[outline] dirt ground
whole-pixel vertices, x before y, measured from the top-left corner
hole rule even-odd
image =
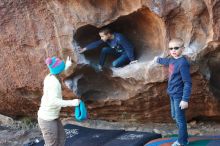
[[[30,142],[36,142],[41,140],[42,139],[42,135],[35,120],[31,120],[27,118],[19,120],[13,120],[9,118],[2,122],[3,118],[1,116],[0,135],[0,145],[5,146],[20,146],[26,144]],[[162,134],[163,137],[169,136],[178,134],[177,133],[177,129],[174,123],[147,123],[143,124],[131,123],[126,123],[110,122],[99,120],[88,120],[84,122],[78,122],[74,121],[72,118],[62,119],[63,124],[65,124],[69,123],[78,125],[92,128],[105,129],[124,129],[130,131],[138,131],[153,132]],[[202,121],[193,121],[189,123],[188,124],[188,131],[190,135],[220,135],[220,123],[218,122]]]

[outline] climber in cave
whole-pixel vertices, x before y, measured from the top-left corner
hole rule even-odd
[[[117,59],[112,62],[112,66],[118,68],[130,63],[131,64],[137,62],[137,60],[135,60],[134,52],[134,48],[133,44],[126,39],[121,33],[112,32],[109,28],[104,28],[99,31],[99,34],[101,38],[100,40],[93,42],[89,44],[85,47],[84,48],[80,48],[80,53],[84,53],[86,51],[92,50],[98,47],[102,44],[105,44],[106,46],[102,48],[101,55],[100,53],[99,64],[95,67],[100,71],[102,71],[103,66],[105,62],[107,55],[112,55],[116,57]]]

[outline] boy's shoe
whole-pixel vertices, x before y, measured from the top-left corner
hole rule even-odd
[[[103,71],[103,69],[101,65],[98,65],[97,67],[99,71]]]
[[[170,146],[186,146],[186,145],[182,145],[177,141],[176,141]],[[187,144],[188,146],[189,142],[187,142]]]
[[[176,141],[170,146],[183,146],[177,141]]]
[[[103,69],[101,65],[97,64],[91,64],[90,62],[91,67],[95,69],[94,70],[97,72],[99,72],[103,71]]]

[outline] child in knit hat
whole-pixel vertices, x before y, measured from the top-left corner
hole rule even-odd
[[[47,66],[51,72],[45,77],[44,81],[43,94],[41,101],[40,107],[38,111],[38,120],[39,126],[43,135],[44,140],[46,146],[64,146],[65,144],[65,138],[66,138],[64,129],[60,120],[59,121],[59,116],[61,108],[61,107],[74,106],[78,106],[80,102],[80,100],[79,99],[67,100],[63,100],[62,97],[62,93],[61,84],[58,78],[59,74],[70,67],[72,63],[70,57],[67,57],[67,60],[65,64],[63,60],[61,60],[57,57],[53,57],[51,58],[47,58],[46,61]]]

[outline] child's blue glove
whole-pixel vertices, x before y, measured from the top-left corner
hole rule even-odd
[[[81,122],[82,121],[86,120],[87,118],[87,110],[84,102],[81,100],[79,106],[76,106],[75,109],[75,116],[76,120]]]

